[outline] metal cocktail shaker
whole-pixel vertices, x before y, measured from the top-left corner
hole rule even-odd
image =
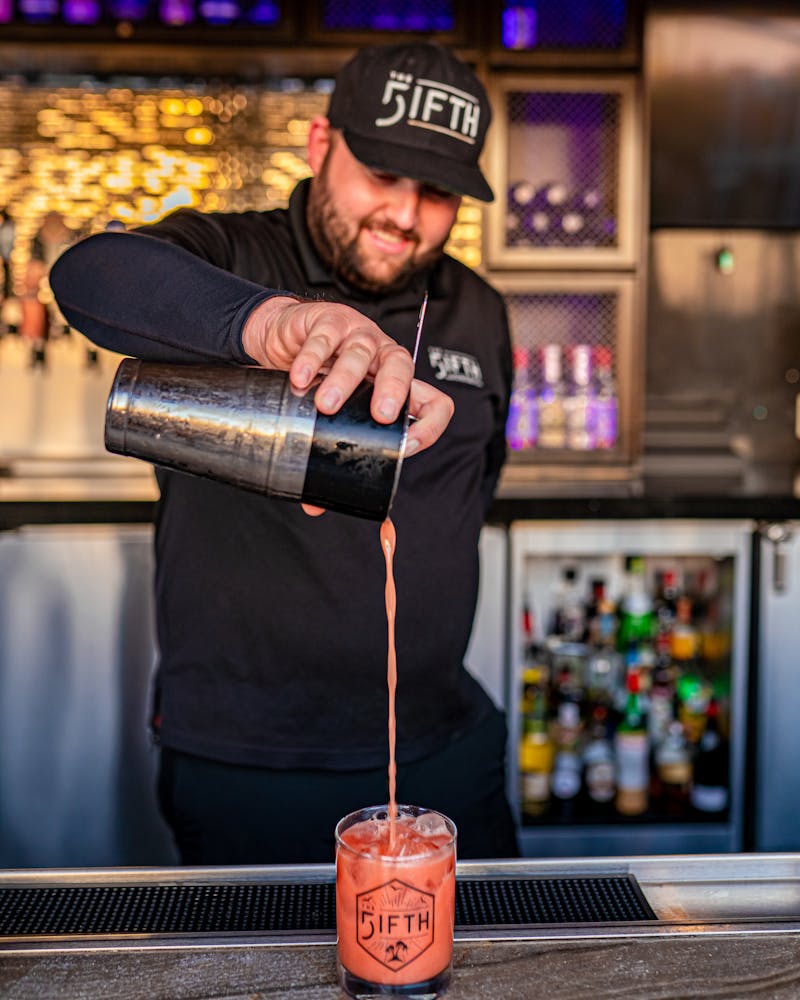
[[[397,488],[408,428],[407,405],[395,422],[383,426],[372,419],[369,412],[372,384],[364,381],[333,417],[319,413],[313,404],[314,385],[303,395],[292,388],[287,373],[255,367],[219,364],[166,364],[125,358],[117,370],[107,404],[105,428],[106,450],[219,481],[268,496],[290,499],[373,520],[383,520],[388,514]]]

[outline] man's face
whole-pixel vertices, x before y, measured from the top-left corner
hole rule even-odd
[[[456,217],[461,198],[417,181],[371,170],[353,156],[340,133],[330,130],[330,143],[312,181],[308,204],[308,224],[316,247],[326,264],[351,285],[369,292],[386,292],[403,287],[414,274],[428,266],[440,256]]]

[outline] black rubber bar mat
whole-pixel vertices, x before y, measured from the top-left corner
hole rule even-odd
[[[69,935],[186,934],[335,931],[335,887],[332,882],[243,884],[185,884],[114,886],[5,887],[0,889],[0,937]],[[633,876],[616,876],[461,879],[457,881],[456,928],[646,921],[657,919]]]

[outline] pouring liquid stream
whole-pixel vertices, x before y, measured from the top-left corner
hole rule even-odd
[[[393,558],[396,541],[396,532],[391,520],[388,516],[381,524],[380,539],[386,565],[385,603],[386,607],[388,636],[387,675],[388,699],[388,727],[389,761],[388,771],[389,793],[390,850],[394,848],[396,835],[397,804],[396,799],[396,701],[397,667],[395,639],[396,595],[393,571]]]
[[[388,735],[389,757],[388,774],[390,837],[389,842],[390,850],[394,849],[396,841],[396,822],[398,813],[396,797],[396,703],[397,667],[395,637],[396,593],[393,570],[393,558],[396,545],[396,533],[392,520],[387,516],[380,526],[380,541],[386,565],[385,603],[386,609],[388,637],[387,672],[388,702]],[[428,303],[428,293],[426,289],[418,317],[412,359],[412,363],[416,365],[422,330]]]

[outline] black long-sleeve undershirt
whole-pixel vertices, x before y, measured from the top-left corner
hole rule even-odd
[[[50,284],[67,321],[99,345],[116,353],[131,354],[146,360],[173,362],[207,360],[253,363],[241,345],[241,331],[251,310],[275,292],[214,266],[181,247],[146,234],[109,232],[90,236],[65,252],[50,271]]]

